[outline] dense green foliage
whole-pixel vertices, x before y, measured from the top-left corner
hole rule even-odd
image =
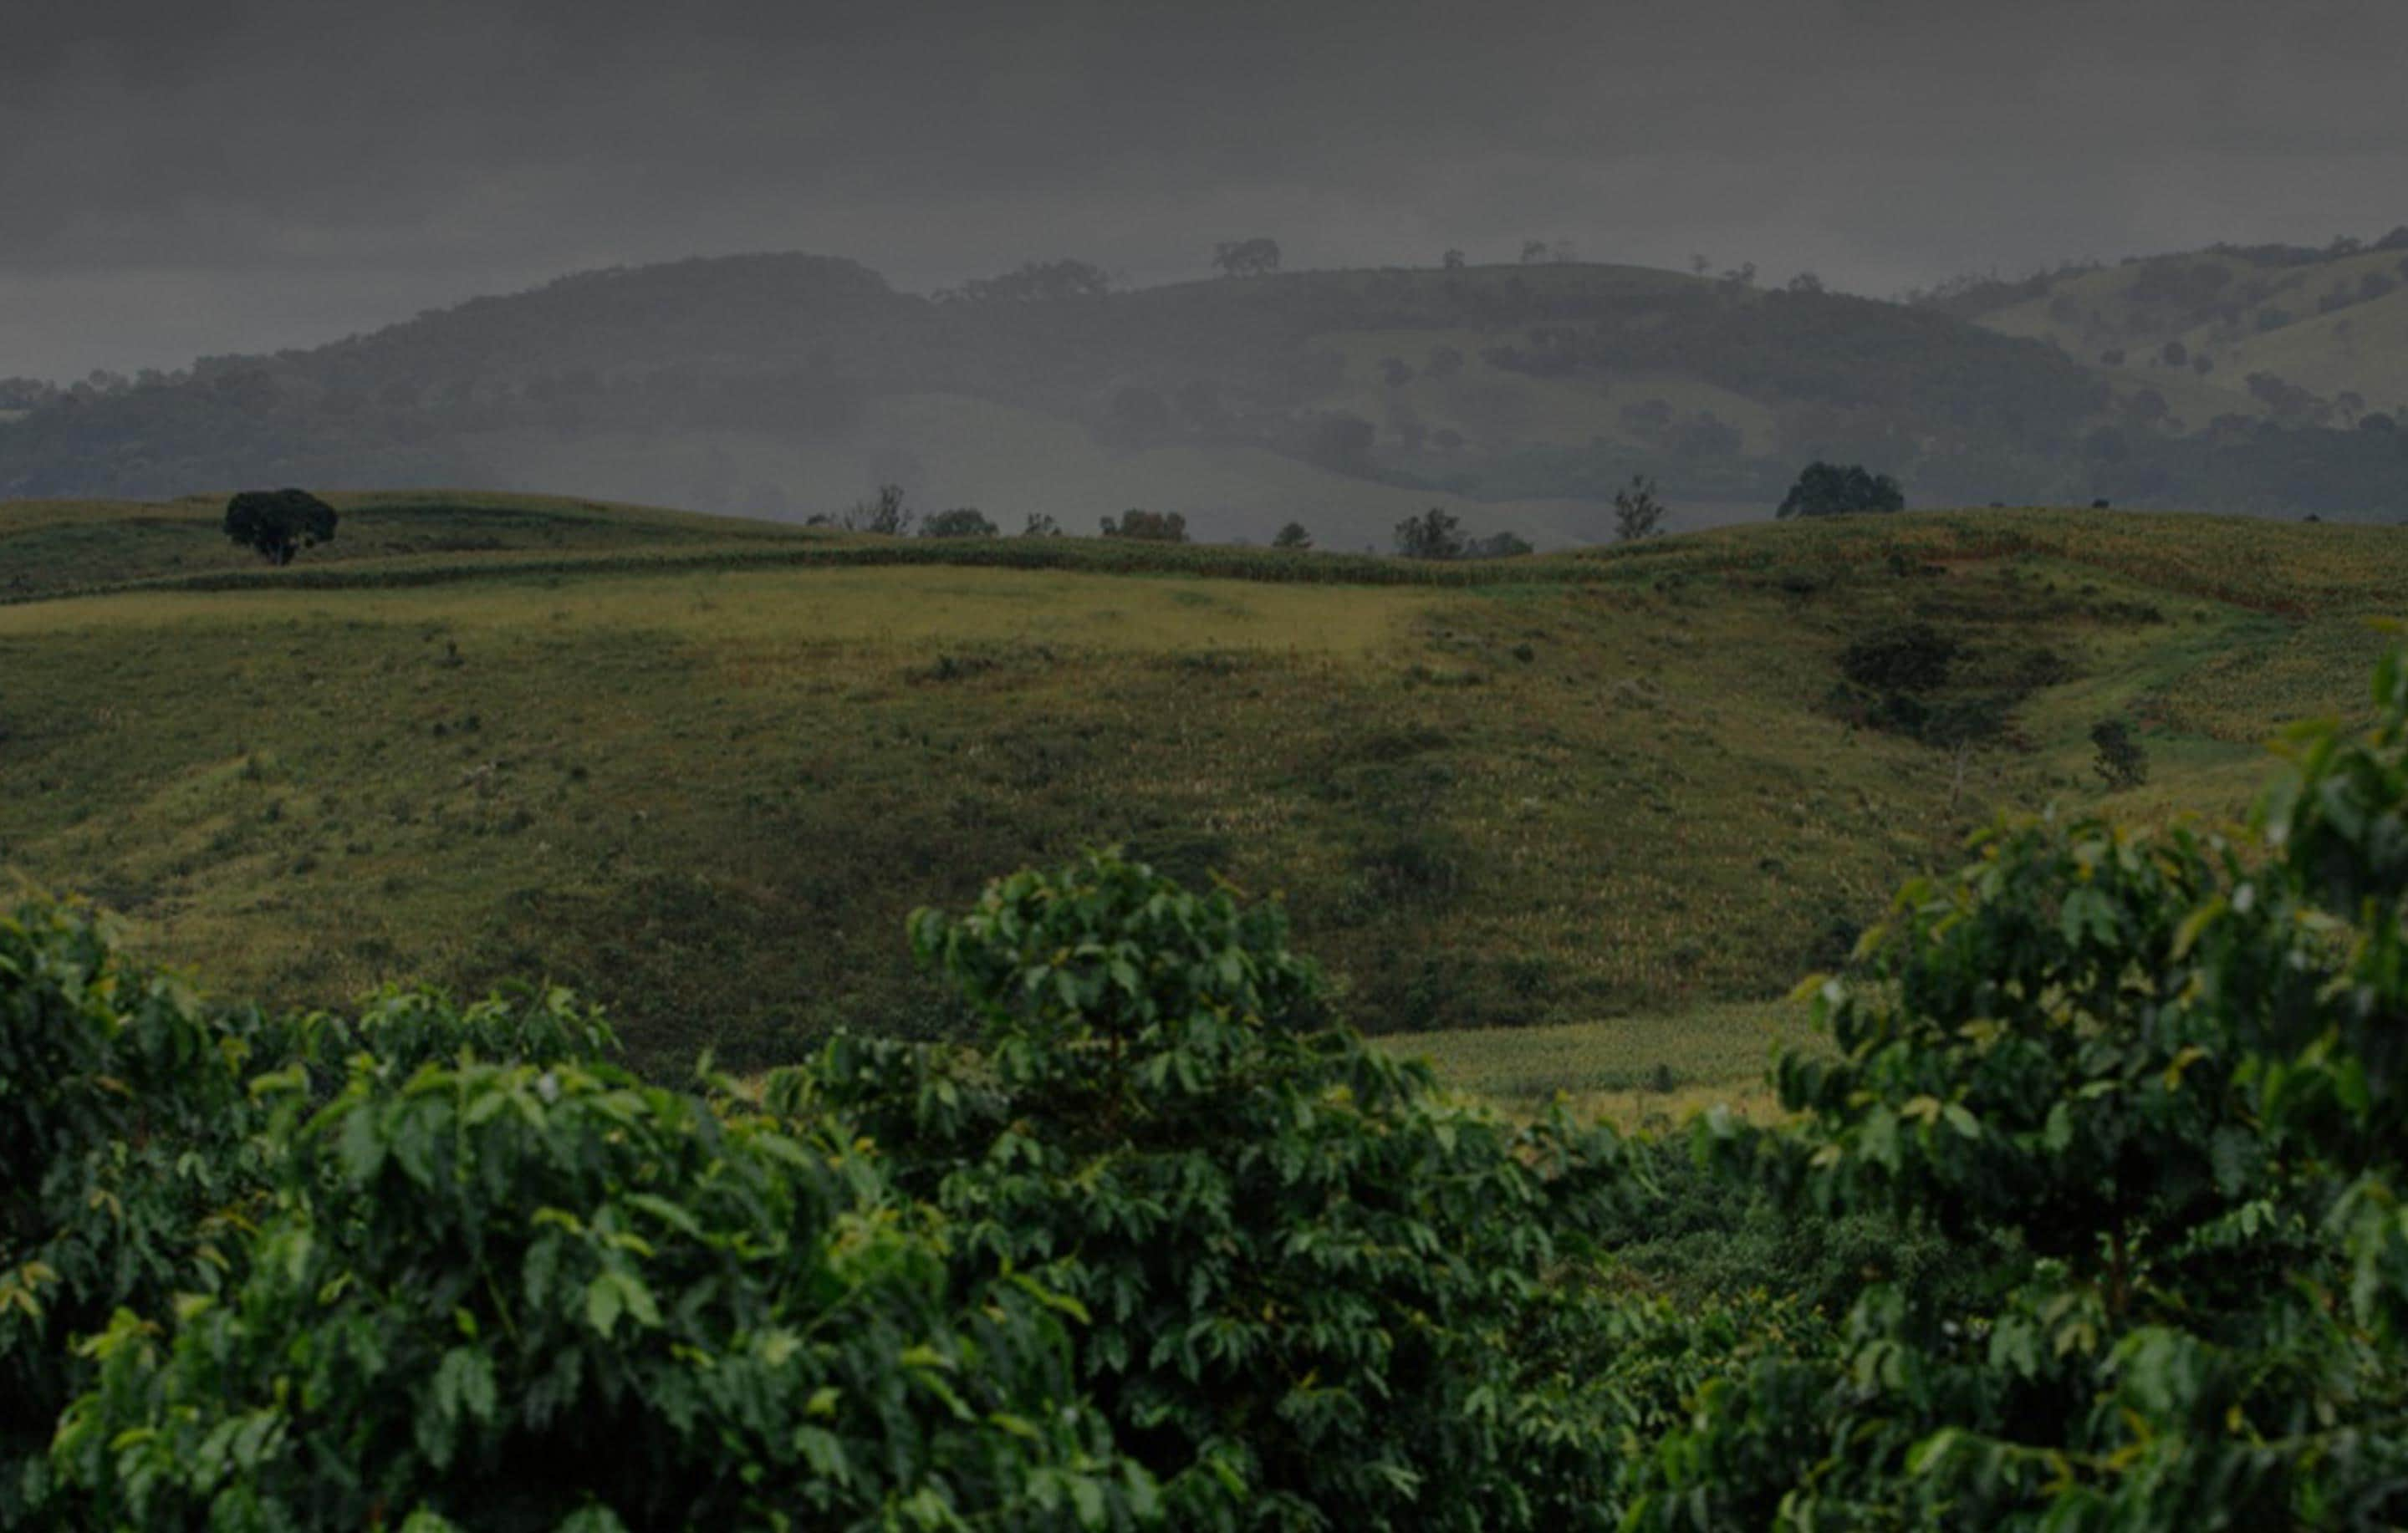
[[[116,959],[95,925],[72,912],[35,906],[0,924],[0,1512],[10,1526],[262,1528],[1114,1526],[1145,1512],[1154,1499],[1142,1474],[1119,1467],[1099,1422],[1070,1401],[1059,1327],[1068,1301],[1017,1276],[956,1286],[940,1221],[896,1199],[861,1152],[817,1127],[642,1083],[607,1063],[609,1030],[557,993],[458,1009],[434,996],[391,993],[356,1019],[219,1013]]]
[[[1226,889],[1198,897],[1138,866],[1094,857],[1054,875],[1023,874],[996,884],[967,917],[922,916],[915,945],[948,973],[984,1025],[977,1050],[840,1039],[816,1068],[779,1078],[783,1097],[831,1104],[882,1148],[901,1185],[939,1203],[964,1234],[953,1252],[967,1282],[1024,1268],[1055,1277],[1092,1315],[1078,1342],[1082,1378],[1187,1526],[1503,1528],[1602,1525],[1612,1499],[1613,1438],[1582,1397],[1592,1381],[1529,1340],[1571,1321],[1556,1268],[1581,1252],[1583,1225],[1618,1196],[1620,1145],[1556,1122],[1521,1132],[1439,1095],[1425,1067],[1400,1064],[1326,1022],[1318,969],[1287,952],[1276,907],[1242,907]]]
[[[2394,656],[2375,679],[2382,724],[2360,742],[2311,729],[2243,841],[2187,829],[2144,838],[2090,820],[2002,827],[1957,879],[1909,885],[1859,980],[1823,983],[1816,1004],[1841,1055],[1784,1061],[1780,1084],[1799,1125],[1763,1134],[1710,1123],[1703,1141],[1800,1210],[1912,1209],[1990,1254],[1980,1293],[1876,1281],[1850,1305],[1839,1347],[1759,1357],[1744,1382],[1708,1388],[1692,1426],[1666,1440],[1640,1520],[1656,1526],[2179,1527],[2386,1526],[2408,1515],[2408,1250],[2403,937],[2408,875],[2408,669]]]

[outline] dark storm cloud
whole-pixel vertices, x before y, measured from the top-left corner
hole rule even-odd
[[[1196,274],[1215,237],[1269,231],[1299,264],[1429,260],[1447,244],[1498,259],[1527,236],[1571,239],[1585,257],[1677,263],[1693,251],[1881,292],[1960,269],[2233,238],[2319,239],[2408,220],[2408,121],[2395,85],[2408,58],[2408,5],[2374,0],[2276,7],[2214,0],[2003,6],[1928,0],[1697,0],[1684,4],[1500,3],[975,4],[439,0],[371,7],[327,0],[38,0],[0,23],[0,373],[179,359],[194,351],[302,342],[576,265],[744,248],[803,248],[858,256],[905,286],[925,286],[1033,256],[1077,252],[1144,280]]]

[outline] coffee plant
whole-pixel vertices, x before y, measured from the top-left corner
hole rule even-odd
[[[1018,1269],[1044,1274],[1079,1298],[1090,1319],[1077,1333],[1078,1370],[1124,1446],[1160,1479],[1171,1515],[1183,1527],[1474,1528],[1611,1526],[1620,1435],[1597,1363],[1621,1354],[1595,1327],[1622,1320],[1568,1274],[1583,1268],[1590,1214],[1627,1194],[1621,1144],[1555,1121],[1522,1131],[1442,1096],[1423,1066],[1399,1063],[1327,1020],[1328,993],[1315,966],[1287,951],[1278,907],[1188,892],[1140,865],[1101,856],[1000,881],[964,916],[921,915],[913,940],[982,1019],[981,1045],[968,1049],[840,1038],[815,1067],[778,1077],[772,1098],[793,1109],[830,1107],[879,1147],[900,1184],[953,1217],[956,1271],[972,1282]]]
[[[2408,1519],[2408,1390],[2401,1324],[2408,1315],[2408,1141],[2401,1092],[2408,984],[2401,924],[2408,873],[2408,674],[2394,656],[2375,678],[2380,726],[2363,740],[2311,729],[2248,827],[2229,838],[2186,829],[2143,837],[2094,820],[2001,827],[1956,879],[1908,885],[1861,978],[1821,983],[1814,1002],[1841,1053],[1784,1060],[1778,1080],[1796,1127],[1764,1134],[1710,1123],[1699,1137],[1713,1154],[1758,1177],[1800,1213],[1867,1208],[1914,1211],[1986,1251],[1986,1293],[1871,1282],[1847,1311],[1837,1347],[1777,1350],[1700,1393],[1695,1423],[1663,1441],[1634,1520],[1655,1526],[2386,1527]]]
[[[956,1285],[940,1215],[898,1200],[868,1157],[812,1125],[770,1121],[718,1085],[707,1096],[647,1085],[609,1063],[609,1029],[556,991],[457,1008],[432,994],[392,992],[351,1019],[214,1011],[118,958],[98,925],[74,912],[36,906],[0,924],[0,1333],[8,1526],[243,1528],[1115,1527],[1148,1521],[1156,1497],[1071,1391],[1063,1327],[1076,1305],[1022,1275]]]

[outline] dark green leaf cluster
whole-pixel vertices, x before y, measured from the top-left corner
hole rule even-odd
[[[59,1412],[90,1374],[70,1350],[73,1338],[99,1329],[120,1306],[162,1307],[175,1291],[208,1292],[222,1281],[262,1184],[257,1151],[248,1141],[250,1109],[238,1071],[251,1017],[202,1013],[187,991],[126,965],[93,919],[65,909],[34,905],[0,921],[0,1525],[16,1526],[45,1493],[43,1453]]]
[[[1002,880],[960,919],[923,914],[913,931],[920,953],[946,973],[984,1024],[981,1047],[957,1049],[841,1038],[814,1067],[780,1076],[773,1090],[790,1109],[827,1105],[877,1143],[902,1186],[938,1204],[954,1221],[956,1270],[969,1282],[1017,1270],[1042,1272],[1081,1299],[1091,1321],[1077,1333],[1078,1370],[1124,1445],[1159,1478],[1174,1518],[1184,1526],[1494,1529],[1612,1526],[1622,1395],[1597,1367],[1625,1352],[1601,1327],[1645,1328],[1656,1318],[1603,1305],[1566,1275],[1585,1250],[1584,1225],[1629,1188],[1620,1142],[1554,1122],[1520,1131],[1439,1095],[1424,1067],[1400,1064],[1325,1021],[1325,987],[1313,966],[1287,952],[1278,907],[1187,892],[1141,866],[1096,855],[1065,869]],[[1657,1389],[1661,1411],[1677,1411],[1677,1386]]]
[[[251,549],[279,566],[289,565],[299,550],[334,539],[338,517],[332,507],[304,491],[290,488],[270,492],[245,492],[229,500],[223,522],[223,531],[231,540]]]
[[[1842,466],[1818,460],[1803,470],[1776,509],[1779,519],[1870,512],[1893,512],[1904,509],[1904,495],[1898,480],[1887,474],[1875,475],[1859,465]]]
[[[608,1062],[609,1030],[557,992],[458,1009],[430,994],[391,993],[352,1019],[215,1012],[123,964],[90,920],[36,906],[0,927],[0,1519],[12,1526],[539,1528],[1113,1526],[1146,1520],[1156,1505],[1150,1483],[1115,1453],[1102,1419],[1076,1403],[1062,1327],[1076,1305],[1017,1273],[965,1284],[950,1269],[942,1219],[895,1196],[873,1159],[815,1123],[772,1120],[714,1086],[709,1097],[646,1085]]]
[[[1100,520],[1102,537],[1153,543],[1185,544],[1189,537],[1186,520],[1182,512],[1158,513],[1141,509],[1131,509],[1116,519],[1108,515]]]
[[[1709,1124],[1702,1144],[1799,1211],[1907,1210],[1990,1252],[1987,1284],[1971,1293],[1875,1282],[1850,1307],[1838,1345],[1767,1352],[1741,1380],[1703,1390],[1695,1425],[1666,1439],[1638,1519],[1648,1526],[2182,1527],[2393,1526],[2408,1516],[2408,1215],[2407,1082],[2408,677],[2394,656],[2376,678],[2383,724],[2363,740],[2312,729],[2245,835],[2135,835],[2094,820],[2001,827],[1959,877],[1909,885],[1856,981],[1823,982],[1814,1002],[1841,1053],[1784,1061],[1778,1079],[1796,1127],[1760,1135]]]
[[[998,529],[995,523],[975,508],[958,508],[930,514],[921,522],[920,537],[936,538],[991,537],[998,535]]]
[[[1840,666],[1849,681],[1863,687],[1884,691],[1928,692],[1946,684],[1951,666],[1962,651],[1960,643],[1926,623],[1914,622],[1888,625],[1856,638],[1841,652]]]
[[[1409,559],[1441,561],[1464,558],[1467,545],[1457,518],[1440,507],[1430,507],[1422,516],[1407,519],[1396,524],[1394,536],[1398,554]]]

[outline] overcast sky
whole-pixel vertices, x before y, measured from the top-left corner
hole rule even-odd
[[[58,377],[321,341],[585,265],[785,248],[852,256],[918,290],[1037,258],[1076,254],[1141,283],[1202,276],[1216,239],[1271,234],[1293,266],[1433,262],[1445,247],[1507,261],[1524,237],[1570,240],[1584,258],[1683,265],[1692,252],[1882,295],[1958,272],[2240,240],[2322,241],[2408,222],[2408,0],[1461,0],[1087,1],[1013,6],[924,0],[14,0],[0,8],[0,372]]]

